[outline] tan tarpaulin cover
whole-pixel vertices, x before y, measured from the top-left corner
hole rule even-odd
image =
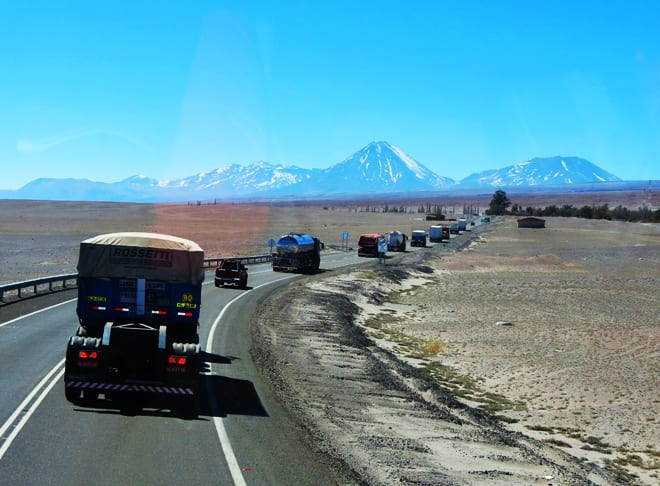
[[[124,232],[99,235],[81,242],[77,269],[80,277],[105,278],[142,278],[199,285],[204,279],[204,253],[197,243],[189,240],[164,234],[137,232]]]

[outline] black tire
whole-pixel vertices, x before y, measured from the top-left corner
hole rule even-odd
[[[87,337],[82,339],[84,340],[83,341],[82,346],[86,349],[95,349],[99,347],[100,345],[100,338]]]
[[[84,341],[88,338],[86,338],[79,336],[71,336],[69,342],[69,346],[74,347],[83,347],[84,343]]]

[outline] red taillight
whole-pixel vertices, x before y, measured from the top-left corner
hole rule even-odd
[[[86,350],[82,350],[80,351],[79,352],[79,359],[89,359],[94,360],[98,359],[98,352],[96,351]]]
[[[186,365],[187,361],[187,357],[183,356],[174,356],[174,355],[168,357],[168,364],[185,365]]]
[[[152,310],[151,313],[157,315],[166,315],[167,313],[166,311],[160,310]]]
[[[178,312],[177,314],[178,316],[187,317],[192,317],[193,314],[189,312]]]
[[[104,306],[91,306],[91,309],[97,311],[105,311],[106,309],[106,307]]]
[[[117,312],[129,312],[130,310],[129,308],[117,307],[114,310]]]

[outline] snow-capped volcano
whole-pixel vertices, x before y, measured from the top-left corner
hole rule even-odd
[[[455,182],[451,179],[437,175],[408,155],[401,149],[386,142],[372,142],[343,161],[325,170],[320,179],[322,189],[329,193],[391,191],[427,190],[431,189],[440,190],[453,186]]]
[[[612,181],[621,181],[621,179],[586,160],[578,157],[568,157],[557,156],[545,158],[536,158],[514,165],[498,169],[492,169],[473,174],[461,180],[460,185],[464,187],[482,186],[495,187],[529,186],[575,184]]]

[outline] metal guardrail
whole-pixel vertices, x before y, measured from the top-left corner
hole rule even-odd
[[[262,254],[264,255],[250,256],[227,257],[221,258],[213,258],[204,260],[204,267],[209,268],[217,266],[220,261],[229,259],[234,260],[238,260],[245,264],[256,263],[270,262],[272,258],[271,254]]]
[[[78,275],[77,274],[69,274],[45,277],[2,285],[0,285],[0,303],[8,303],[49,293],[76,288]],[[250,256],[228,257],[234,260],[239,260],[245,264],[256,263],[271,262],[271,254],[263,254],[265,255]],[[223,260],[228,258],[212,258],[204,260],[204,268],[212,268],[218,265],[219,261]]]
[[[0,303],[19,300],[35,296],[41,294],[54,292],[77,287],[77,282],[78,274],[69,274],[65,275],[52,276],[12,283],[0,286]]]

